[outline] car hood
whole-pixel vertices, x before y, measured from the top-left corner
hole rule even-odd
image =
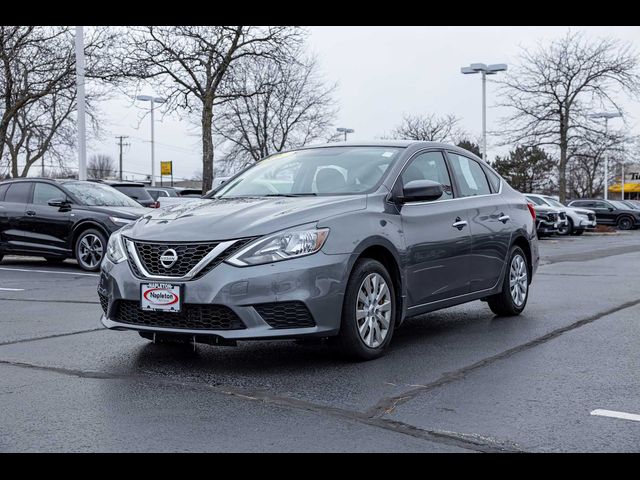
[[[95,206],[79,206],[75,208],[89,211],[102,213],[113,216],[130,219],[136,219],[153,210],[142,206],[138,207]]]
[[[143,218],[123,230],[123,234],[134,239],[154,241],[202,241],[221,240],[264,235],[291,227],[316,221],[347,212],[366,208],[366,195],[354,196],[288,197],[251,197],[227,199],[196,199],[165,207],[148,212]]]
[[[555,207],[548,206],[534,205],[534,210],[538,212],[543,212],[547,213],[551,212],[553,213],[557,213],[561,210]]]

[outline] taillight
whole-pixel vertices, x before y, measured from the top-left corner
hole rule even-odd
[[[534,205],[533,203],[527,203],[527,206],[534,222],[536,221],[536,214],[535,210]]]

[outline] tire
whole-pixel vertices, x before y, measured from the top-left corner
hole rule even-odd
[[[0,262],[1,262],[4,256],[4,254],[0,252]]]
[[[567,236],[572,234],[573,230],[573,222],[570,217],[566,220],[568,221],[567,225],[565,229],[560,229],[559,227],[557,234],[561,236]]]
[[[616,225],[619,230],[629,230],[633,228],[633,220],[631,217],[627,216],[622,216],[617,219]]]
[[[499,316],[515,316],[520,314],[524,309],[528,300],[529,286],[529,271],[527,258],[522,249],[517,246],[513,246],[510,252],[509,259],[505,273],[503,284],[502,292],[492,296],[487,299],[488,304],[493,313]],[[512,278],[521,280],[514,280],[515,294],[511,288]],[[521,290],[524,289],[524,294]]]
[[[389,274],[384,266],[378,261],[371,259],[361,259],[356,262],[346,287],[342,311],[341,325],[339,335],[331,340],[343,356],[357,360],[372,360],[383,355],[392,338],[396,320],[396,301],[394,285]],[[367,293],[372,290],[382,296],[379,300],[369,303],[371,298]]]
[[[47,262],[52,264],[57,265],[62,264],[65,260],[65,258],[57,257],[44,257]]]
[[[579,230],[573,230],[571,234],[573,236],[579,236],[583,234],[584,232],[585,231],[581,229]]]
[[[103,257],[106,253],[107,239],[103,233],[96,229],[89,229],[82,232],[77,238],[74,250],[75,256],[79,266],[84,270],[89,271],[97,271],[100,267]]]

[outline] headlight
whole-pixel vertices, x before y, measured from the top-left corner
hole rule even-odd
[[[111,235],[108,242],[106,258],[108,258],[111,262],[115,263],[119,263],[125,260],[126,256],[124,251],[121,234],[117,232]]]
[[[129,219],[127,219],[118,217],[110,216],[109,219],[114,223],[118,225],[126,225],[133,222],[135,220]]]
[[[328,228],[319,229],[313,228],[308,229],[292,230],[271,235],[260,239],[250,244],[236,253],[225,261],[236,266],[246,266],[263,264],[275,262],[308,255],[315,253],[321,249],[327,239],[329,232]]]

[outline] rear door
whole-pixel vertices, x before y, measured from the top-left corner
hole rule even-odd
[[[500,281],[507,255],[513,226],[509,214],[509,208],[499,193],[500,181],[496,182],[497,187],[492,187],[483,167],[478,161],[455,152],[447,152],[452,171],[460,196],[465,198],[459,201],[465,207],[469,220],[471,243],[471,261],[469,265],[470,283],[470,292],[477,292],[493,288]]]
[[[616,219],[616,214],[615,209],[612,205],[605,201],[594,201],[592,207],[588,207],[596,212],[597,222],[603,224],[614,224]]]
[[[4,198],[0,203],[0,244],[5,251],[20,251],[29,249],[29,237],[26,228],[26,207],[31,195],[32,186],[32,182],[15,182],[9,184],[4,194]]]
[[[469,271],[468,266],[471,244],[466,210],[460,201],[454,201],[452,184],[443,152],[438,150],[420,152],[411,159],[398,180],[403,185],[414,180],[431,180],[444,184],[445,192],[439,200],[423,202],[405,202],[400,209],[407,250],[407,267],[409,308],[418,311],[420,307],[448,298],[466,294],[469,290]]]
[[[71,209],[51,206],[47,203],[52,200],[67,200],[67,195],[57,186],[43,182],[35,182],[31,200],[27,207],[25,220],[28,231],[34,248],[43,253],[68,254],[71,229]]]

